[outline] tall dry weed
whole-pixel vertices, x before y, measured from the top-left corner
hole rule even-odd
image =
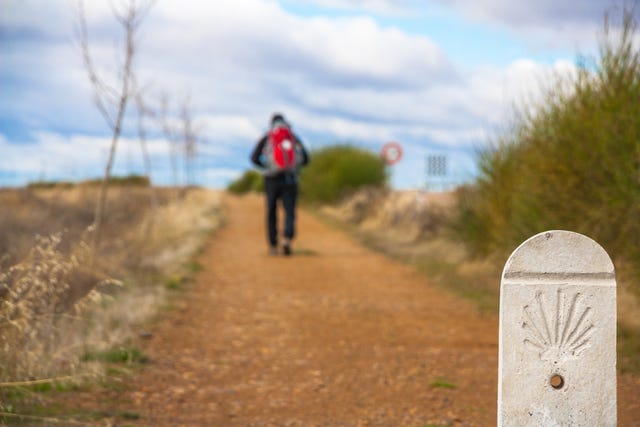
[[[197,189],[189,190],[183,198],[170,197],[170,190],[162,192],[160,209],[152,211],[147,203],[139,203],[148,195],[139,189],[122,189],[112,192],[110,205],[114,212],[104,224],[110,236],[94,253],[89,245],[84,212],[94,190],[74,188],[62,191],[58,189],[13,197],[15,211],[27,211],[35,205],[40,207],[41,213],[22,222],[5,211],[2,224],[10,228],[0,229],[0,235],[27,242],[30,235],[59,226],[62,230],[38,236],[26,254],[14,253],[5,258],[18,261],[0,268],[0,382],[22,381],[94,372],[95,366],[80,361],[87,350],[103,350],[132,339],[165,301],[164,275],[179,270],[207,236],[205,232],[215,227],[219,193]],[[45,213],[62,215],[53,218],[47,227]],[[4,192],[0,196],[7,200],[12,199]]]
[[[59,345],[70,323],[80,308],[81,301],[70,302],[69,297],[71,288],[70,279],[82,263],[87,252],[85,247],[81,246],[73,255],[67,256],[60,251],[61,233],[48,236],[39,236],[34,247],[23,261],[0,273],[0,358],[3,362],[0,366],[0,380],[9,381],[50,376],[63,369],[70,368],[64,349]]]

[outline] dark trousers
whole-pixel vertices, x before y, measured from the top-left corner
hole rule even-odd
[[[278,230],[277,215],[278,201],[280,199],[285,212],[284,231],[284,238],[293,239],[295,232],[295,211],[298,188],[295,176],[289,175],[281,175],[274,177],[265,177],[265,185],[267,216],[267,221],[268,241],[271,246],[276,246],[278,242]]]

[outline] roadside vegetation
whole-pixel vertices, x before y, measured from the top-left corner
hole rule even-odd
[[[548,91],[542,102],[537,105],[524,107],[509,131],[499,137],[493,147],[480,155],[480,175],[476,182],[460,191],[457,220],[454,228],[473,256],[496,254],[503,257],[529,236],[550,229],[567,229],[587,235],[601,244],[614,260],[617,270],[633,292],[640,296],[640,159],[640,54],[637,44],[637,33],[632,11],[624,10],[620,26],[608,19],[598,58],[584,61],[573,80],[559,80]]]
[[[107,202],[110,213],[103,224],[104,239],[95,247],[90,244],[94,209],[100,186],[95,183],[72,184],[38,183],[25,188],[0,190],[0,286],[0,424],[32,411],[41,399],[35,395],[44,389],[68,389],[95,382],[109,372],[111,363],[144,363],[146,358],[136,346],[146,335],[145,326],[168,302],[169,293],[187,283],[196,270],[194,259],[204,239],[219,223],[219,193],[202,189],[154,189],[152,205],[150,187],[137,178],[116,179],[117,183],[110,191]]]
[[[382,187],[386,185],[388,178],[384,162],[378,155],[369,151],[349,145],[338,145],[320,149],[311,153],[311,160],[308,166],[302,170],[300,185],[300,192],[302,200],[313,203],[329,203],[336,202],[342,197],[363,187]]]
[[[384,187],[387,183],[388,178],[385,165],[378,155],[369,151],[349,145],[334,145],[310,152],[310,164],[302,169],[300,180],[300,197],[303,202],[312,203],[334,203],[340,200],[344,196],[364,187]],[[263,192],[263,178],[257,170],[248,170],[240,177],[229,185],[227,190],[235,194],[243,194],[249,192]]]
[[[479,159],[480,175],[475,183],[459,190],[456,218],[452,225],[455,235],[474,259],[495,259],[494,264],[501,263],[518,244],[536,233],[552,229],[567,229],[589,236],[603,246],[615,263],[618,289],[618,320],[619,365],[623,370],[640,371],[640,232],[640,87],[640,55],[635,6],[626,6],[619,13],[606,16],[598,58],[581,60],[574,80],[559,79],[550,87],[542,101],[535,105],[525,105],[517,115],[509,131],[498,138],[492,148],[481,153]]]
[[[230,184],[227,189],[230,192],[237,195],[242,194],[249,192],[263,192],[264,188],[263,177],[258,171],[254,170],[247,170],[237,179]]]

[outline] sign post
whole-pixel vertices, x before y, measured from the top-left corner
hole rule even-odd
[[[388,142],[382,147],[381,156],[383,160],[387,165],[391,166],[397,163],[401,160],[403,152],[401,147],[399,143],[395,142]]]

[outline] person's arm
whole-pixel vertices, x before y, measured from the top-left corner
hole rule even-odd
[[[256,145],[252,153],[251,158],[251,162],[255,165],[262,168],[266,167],[261,158],[263,153],[264,147],[268,139],[268,135],[264,135],[259,141]]]
[[[302,161],[300,165],[302,166],[306,166],[309,162],[309,156],[307,151],[304,145],[300,139],[297,135],[294,135],[295,140],[296,144],[300,147],[300,151],[302,155]]]

